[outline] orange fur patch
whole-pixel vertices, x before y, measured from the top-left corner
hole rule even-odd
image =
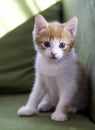
[[[70,47],[71,49],[74,43],[74,40],[64,28],[64,25],[57,22],[51,22],[53,23],[49,23],[47,28],[43,31],[38,34],[40,35],[37,35],[36,40],[35,38],[37,45],[38,45],[40,49],[45,49],[42,45],[43,41],[49,41],[55,38],[55,37],[59,39],[61,42],[62,40],[65,41],[63,40],[67,41],[66,45],[67,43],[67,47],[63,50],[65,51],[69,51],[70,49]]]

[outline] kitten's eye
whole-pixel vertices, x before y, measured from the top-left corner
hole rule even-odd
[[[44,41],[43,44],[43,46],[47,48],[50,47],[50,42],[46,41]]]
[[[66,44],[64,43],[60,43],[59,47],[63,49],[65,48]]]

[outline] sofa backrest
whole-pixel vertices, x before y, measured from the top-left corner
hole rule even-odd
[[[78,32],[76,39],[76,41],[75,45],[77,53],[81,61],[87,66],[91,81],[90,91],[91,89],[90,98],[90,109],[89,111],[90,115],[94,122],[95,122],[95,0],[62,0],[63,8],[63,13],[65,20],[70,19],[72,17],[77,16],[79,21]]]
[[[0,94],[5,93],[21,93],[31,91],[34,81],[34,64],[35,54],[33,42],[32,37],[32,32],[34,25],[34,18],[32,14],[31,13],[31,18],[27,21],[12,31],[10,32],[5,36],[0,39]],[[55,20],[53,19],[61,21],[60,10],[60,2],[59,2],[54,5],[50,7],[46,10],[40,13],[45,16],[45,18],[48,20],[52,21]],[[53,14],[55,13],[56,15]]]

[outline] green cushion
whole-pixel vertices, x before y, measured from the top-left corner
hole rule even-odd
[[[0,40],[0,93],[10,93],[25,92],[30,90],[33,84],[34,80],[34,63],[35,53],[33,44],[32,39],[32,32],[34,24],[34,17],[33,17],[25,23],[20,26],[5,36],[1,39]],[[42,13],[46,18],[46,19],[51,21],[55,19],[60,20],[61,20],[60,13],[60,4],[58,1],[58,3],[51,7],[47,10]],[[55,13],[57,15],[52,15]]]
[[[77,16],[79,21],[78,31],[78,35],[77,36],[75,45],[76,49],[76,50],[81,61],[87,66],[88,70],[91,80],[91,84],[90,88],[91,92],[90,107],[90,113],[91,117],[95,122],[95,0],[64,0],[62,1],[63,5],[63,12],[65,19],[70,19],[72,17]]]
[[[28,97],[28,95],[22,94],[17,94],[15,95],[1,95],[0,98],[0,130],[95,130],[95,126],[88,118],[83,115],[79,114],[74,114],[70,115],[69,120],[67,122],[61,123],[52,121],[50,118],[51,113],[41,113],[36,116],[30,117],[20,117],[15,114],[20,106],[25,104]]]

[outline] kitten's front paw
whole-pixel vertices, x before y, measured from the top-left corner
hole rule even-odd
[[[66,114],[62,113],[59,113],[55,112],[51,115],[51,119],[55,121],[66,121],[68,119]]]
[[[17,112],[18,115],[21,116],[31,116],[37,113],[37,110],[35,109],[31,109],[26,106],[24,106],[20,108]]]

